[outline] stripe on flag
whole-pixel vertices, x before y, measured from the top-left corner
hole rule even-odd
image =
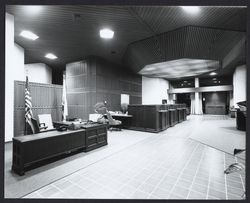
[[[25,92],[25,119],[26,123],[28,123],[29,124],[31,128],[33,133],[35,133],[35,129],[33,124],[31,120],[32,116],[33,118],[32,107],[32,101],[30,93],[29,86],[28,76],[26,76]]]

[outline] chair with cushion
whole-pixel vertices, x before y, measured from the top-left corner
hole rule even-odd
[[[52,122],[51,114],[39,114],[38,116],[39,126],[42,125],[45,127],[47,127],[46,130],[55,130],[55,129]]]
[[[106,115],[108,119],[109,128],[111,131],[116,129],[120,131],[122,126],[122,122],[118,120],[114,119],[113,118],[111,114],[110,115],[110,111],[109,113],[107,110]]]
[[[102,115],[102,117],[98,118],[98,122],[106,123],[107,122],[109,126],[109,130],[111,130],[111,131],[115,129],[121,130],[121,128],[122,122],[118,120],[113,119],[110,113],[107,109],[106,105],[102,102],[98,102],[95,106],[94,109],[95,107],[95,112]]]
[[[38,124],[37,120],[33,118],[31,118],[31,121],[33,125],[34,129],[33,134],[39,133],[43,131],[46,131],[47,127],[47,125],[46,127],[44,123],[42,123]]]

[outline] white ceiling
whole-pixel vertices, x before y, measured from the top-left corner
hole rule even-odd
[[[196,76],[213,71],[214,71],[220,67],[220,65],[219,61],[215,60],[192,59],[187,58],[181,58],[183,59],[174,60],[146,65],[139,73],[140,74],[145,76],[149,76],[160,77],[169,79]]]

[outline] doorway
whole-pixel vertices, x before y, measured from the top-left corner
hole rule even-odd
[[[229,110],[229,92],[206,92],[202,93],[202,100],[203,112],[206,114],[220,115],[224,115],[228,114]]]

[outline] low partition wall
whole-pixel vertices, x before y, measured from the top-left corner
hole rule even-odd
[[[151,132],[159,132],[168,128],[169,127],[173,126],[178,123],[183,121],[186,120],[186,105],[184,104],[172,104],[170,105],[129,105],[128,108],[128,114],[133,116],[131,120],[131,124],[129,128],[130,129]]]

